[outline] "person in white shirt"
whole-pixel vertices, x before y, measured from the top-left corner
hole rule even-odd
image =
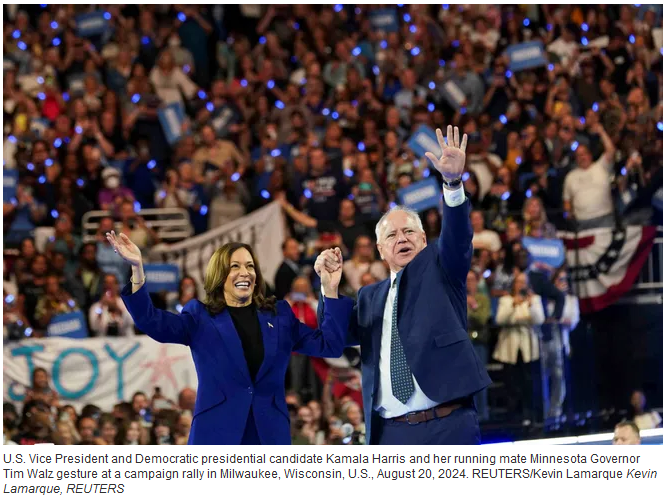
[[[639,390],[635,390],[632,394],[630,402],[633,409],[633,421],[640,430],[653,429],[661,426],[662,419],[658,412],[653,410],[649,412],[646,411],[646,398],[643,392]]]
[[[346,280],[348,289],[348,295],[355,296],[362,286],[361,278],[363,274],[370,273],[375,277],[376,281],[384,280],[388,276],[388,272],[385,266],[381,261],[375,260],[374,247],[370,238],[366,236],[359,236],[355,241],[352,258],[343,263],[343,274]]]
[[[89,325],[94,336],[125,336],[127,337],[135,335],[133,320],[119,294],[119,286],[116,276],[112,274],[105,274],[103,282],[103,293],[100,301],[92,304],[89,311]]]
[[[496,254],[501,249],[502,245],[499,235],[495,231],[489,230],[484,228],[484,216],[481,210],[473,210],[470,215],[474,233],[473,236],[473,245],[474,249],[486,249]]]
[[[155,89],[157,94],[165,105],[171,104],[177,102],[184,106],[182,95],[189,99],[193,99],[198,90],[197,85],[183,72],[182,68],[175,66],[174,57],[168,48],[160,54],[157,64],[150,72],[149,78]]]
[[[507,388],[514,407],[514,416],[521,415],[525,425],[529,424],[532,416],[533,392],[531,373],[534,364],[539,358],[539,338],[536,331],[536,327],[544,322],[544,313],[542,301],[539,296],[532,293],[528,287],[526,273],[520,273],[514,279],[510,295],[502,296],[499,300],[496,316],[496,323],[501,328],[493,356],[494,359],[504,364],[507,375]]]
[[[598,134],[604,146],[604,153],[593,163],[592,153],[586,145],[579,145],[575,152],[577,168],[569,172],[565,178],[563,194],[564,211],[568,217],[576,221],[579,230],[591,228],[610,227],[614,226],[614,208],[612,196],[610,179],[616,147],[600,123],[592,127],[592,131]]]

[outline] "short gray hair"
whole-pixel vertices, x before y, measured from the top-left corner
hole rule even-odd
[[[421,219],[417,211],[409,207],[401,205],[397,205],[393,207],[383,215],[376,225],[375,232],[377,243],[380,243],[381,226],[385,223],[387,218],[391,213],[399,211],[406,213],[409,218],[416,224],[420,232],[424,233],[424,231]]]

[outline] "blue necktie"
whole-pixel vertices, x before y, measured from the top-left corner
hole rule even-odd
[[[390,366],[390,371],[393,396],[399,400],[402,404],[406,403],[415,390],[413,382],[412,376],[398,332],[397,320],[398,304],[398,276],[391,285],[396,288],[393,306],[392,317],[391,345]]]

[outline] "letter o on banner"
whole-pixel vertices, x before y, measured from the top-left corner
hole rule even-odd
[[[53,363],[52,377],[54,385],[59,395],[64,398],[73,399],[77,399],[82,397],[88,393],[94,386],[99,376],[99,363],[95,355],[89,350],[82,348],[69,348],[62,351]],[[86,385],[78,391],[72,391],[68,390],[61,384],[60,375],[61,364],[70,354],[81,354],[90,361],[92,369],[92,376]]]

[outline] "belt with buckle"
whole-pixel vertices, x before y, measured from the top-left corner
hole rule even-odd
[[[444,403],[432,408],[416,412],[412,412],[399,416],[391,418],[391,420],[408,423],[410,425],[414,425],[436,419],[446,417],[456,410],[465,406],[462,402],[455,401]]]

